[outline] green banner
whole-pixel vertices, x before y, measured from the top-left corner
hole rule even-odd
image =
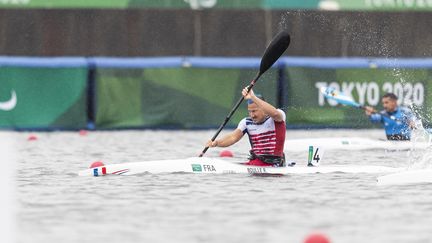
[[[351,95],[359,104],[377,107],[377,109],[381,109],[381,98],[385,93],[390,92],[394,93],[399,97],[398,101],[400,105],[409,106],[414,110],[418,117],[424,117],[430,114],[432,106],[432,75],[431,70],[421,69],[329,69],[307,68],[287,68],[287,85],[286,89],[287,97],[286,103],[288,124],[297,125],[321,125],[357,127],[367,127],[372,126],[362,110],[351,107],[342,106],[333,101],[327,100],[324,97],[319,91],[319,87],[324,86],[329,86],[334,87],[342,92],[346,95]]]
[[[264,8],[271,9],[317,9],[320,2],[320,0],[299,0],[295,1],[279,0],[264,0],[262,5]]]
[[[15,8],[19,7],[26,8],[180,8],[201,9],[218,8],[231,9],[235,8],[248,9],[312,9],[335,10],[399,10],[413,10],[428,11],[432,10],[432,0],[288,0],[195,0],[76,0],[72,1],[68,0],[0,0],[0,8],[6,8],[10,7]]]
[[[68,0],[0,0],[0,7],[7,7],[38,8],[129,8],[187,8],[194,9],[217,8],[260,8],[265,6],[265,1],[261,0],[186,0],[109,0],[76,0],[72,1]]]
[[[189,8],[193,9],[216,8],[259,8],[263,6],[263,0],[188,0],[111,0],[76,0],[72,1],[68,0],[0,0],[0,7],[7,7],[38,8],[129,8]]]
[[[67,129],[84,128],[87,122],[86,113],[86,92],[87,68],[40,68],[6,67],[0,67],[0,127],[5,128],[58,128]]]
[[[184,8],[197,9],[220,8],[267,9],[313,9],[336,10],[401,10],[418,10],[422,11],[427,10],[432,10],[432,0],[297,0],[293,1],[281,0],[76,0],[72,1],[68,0],[0,0],[0,8],[86,8]]]
[[[220,8],[241,8],[245,9],[274,8],[317,8],[318,0],[300,0],[294,1],[272,0],[159,0],[89,0],[76,0],[72,1],[68,0],[0,0],[0,7],[12,7],[35,8],[129,8],[184,8],[197,9]]]
[[[99,128],[142,127],[174,127],[178,128],[213,127],[220,125],[241,96],[241,91],[244,86],[248,85],[256,73],[256,69],[217,69],[195,68],[158,68],[156,69],[98,69],[96,77],[97,96],[96,125]],[[269,70],[255,86],[255,91],[265,96],[268,101],[274,104],[276,100],[277,70]],[[228,124],[230,126],[236,126],[239,121],[248,114],[246,106],[243,102]]]
[[[152,8],[183,8],[198,9],[221,8],[242,8],[246,9],[255,8],[261,8],[263,5],[263,0],[166,0],[162,1],[146,0],[129,0],[129,7]]]
[[[0,7],[7,8],[9,7],[14,8],[127,8],[129,0],[72,0],[74,1],[66,0],[0,0]]]

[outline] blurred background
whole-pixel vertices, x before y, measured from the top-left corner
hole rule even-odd
[[[411,107],[427,126],[432,104],[430,86],[432,79],[432,31],[432,2],[420,0],[235,0],[109,0],[0,0],[0,127],[7,129],[107,129],[140,128],[216,128],[239,98],[241,88],[249,84],[258,69],[261,56],[271,39],[281,30],[288,30],[291,35],[291,45],[281,59],[260,80],[255,89],[272,103],[287,111],[287,128],[334,127],[365,128],[371,126],[362,111],[328,102],[317,90],[322,86],[332,86],[351,96],[361,104],[380,107],[380,97],[387,92],[398,94],[400,104]],[[234,127],[247,111],[240,108],[228,125]]]

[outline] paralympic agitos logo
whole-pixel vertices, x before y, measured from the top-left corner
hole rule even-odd
[[[0,110],[7,111],[9,111],[15,108],[17,103],[17,96],[15,90],[12,90],[11,92],[11,96],[9,100],[3,101],[2,99],[4,98],[0,97]]]

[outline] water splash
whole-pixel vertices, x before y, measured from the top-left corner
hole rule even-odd
[[[416,122],[416,128],[412,132],[412,140],[411,138],[412,147],[409,152],[409,166],[408,164],[409,169],[417,169],[428,168],[432,167],[431,165],[432,159],[432,135],[429,130],[424,128],[421,120],[419,118]],[[420,148],[419,143],[427,146],[420,146],[423,148]]]
[[[313,36],[326,36],[327,33],[338,33],[333,37],[341,38],[334,41],[341,41],[341,56],[349,56],[354,53],[359,56],[378,56],[387,59],[388,63],[392,64],[393,68],[388,69],[390,74],[387,78],[392,79],[392,83],[401,83],[400,92],[396,92],[399,97],[398,104],[409,107],[413,112],[416,118],[417,129],[413,130],[412,142],[412,148],[409,152],[409,167],[418,168],[432,167],[432,135],[422,124],[432,124],[432,111],[424,109],[425,107],[413,104],[413,97],[405,97],[407,86],[413,83],[416,79],[415,74],[407,69],[399,67],[397,57],[404,56],[399,41],[401,38],[402,34],[394,30],[395,24],[401,24],[403,20],[396,15],[378,19],[381,16],[363,12],[354,12],[349,15],[355,15],[356,21],[352,21],[345,14],[330,14],[324,11],[317,12],[304,10],[298,10],[294,11],[287,11],[282,15],[278,25],[279,29],[288,30],[294,32],[292,36],[301,36],[298,38],[304,38],[302,32],[307,31]],[[424,149],[426,143],[428,149]],[[379,21],[379,26],[375,23]]]

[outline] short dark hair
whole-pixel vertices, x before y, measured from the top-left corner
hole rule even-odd
[[[393,93],[388,93],[384,94],[382,98],[389,98],[393,100],[398,100],[398,97]]]

